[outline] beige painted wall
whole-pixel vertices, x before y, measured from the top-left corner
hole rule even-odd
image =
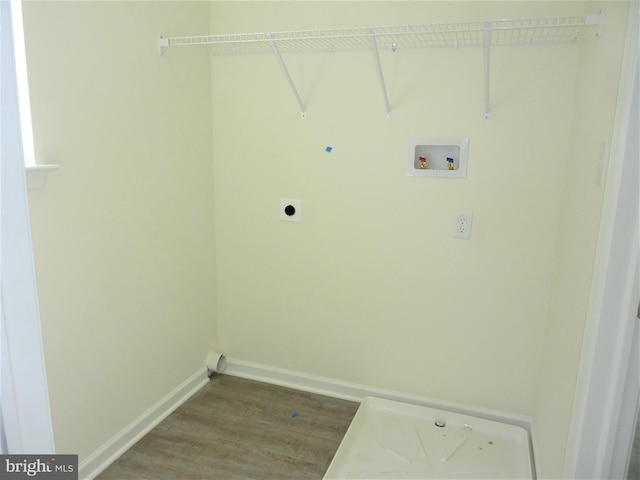
[[[57,449],[87,456],[203,364],[208,347],[216,344],[231,357],[421,395],[534,416],[542,445],[539,455],[544,476],[559,476],[582,334],[602,195],[594,180],[594,148],[611,133],[626,5],[606,1],[605,37],[567,46],[494,48],[492,55],[492,120],[483,122],[483,50],[469,49],[380,52],[393,112],[387,120],[373,61],[368,52],[287,56],[286,61],[308,107],[308,119],[300,120],[298,107],[273,56],[216,58],[211,61],[200,49],[168,49],[164,58],[156,56],[155,35],[240,32],[597,12],[601,4],[588,2],[28,2],[24,8],[38,161],[61,164],[43,190],[30,192],[32,226]],[[409,138],[446,136],[470,137],[468,178],[464,179],[408,178],[405,173]],[[303,223],[278,221],[280,197],[302,199]],[[474,213],[473,235],[469,241],[452,239],[454,216],[460,210]]]
[[[269,57],[221,57],[213,60],[214,142],[220,343],[229,356],[310,373],[464,403],[525,414],[534,412],[539,364],[549,300],[551,279],[573,114],[573,96],[579,46],[497,47],[492,54],[492,121],[483,121],[483,52],[481,48],[382,52],[393,118],[385,119],[383,101],[371,56],[367,52],[306,55],[286,59],[308,107],[308,119],[300,120],[296,103],[275,60]],[[344,2],[314,3],[232,2],[212,5],[213,30],[248,31],[412,22],[419,20],[478,18],[583,12],[584,5],[522,3],[515,6],[507,2],[454,4],[422,2],[361,4]],[[467,179],[407,178],[406,157],[410,137],[470,137]],[[278,221],[279,197],[302,199],[304,221],[298,224]],[[467,241],[451,238],[457,211],[474,213],[472,238]]]
[[[28,2],[23,6],[37,156],[40,163],[58,163],[61,169],[50,174],[45,189],[29,191],[42,323],[56,445],[62,453],[79,453],[82,460],[204,365],[207,350],[215,341],[215,280],[213,218],[213,171],[211,159],[211,104],[210,73],[207,57],[189,52],[160,59],[155,44],[158,33],[173,34],[187,30],[203,33],[209,29],[209,5],[202,2]]]
[[[284,368],[485,407],[534,416],[541,446],[538,457],[543,477],[560,476],[586,311],[603,190],[595,184],[595,164],[601,141],[610,139],[628,2],[606,2],[604,39],[586,38],[579,45],[497,48],[491,53],[492,120],[483,122],[482,49],[380,52],[393,112],[387,121],[373,62],[368,52],[289,56],[285,59],[308,110],[308,118],[300,121],[297,104],[275,60],[269,57],[234,57],[213,59],[214,145],[220,346],[230,356]],[[594,2],[294,2],[220,2],[212,5],[212,30],[219,32],[263,31],[463,19],[595,13],[604,5]],[[470,137],[468,178],[460,180],[405,177],[407,141],[412,137]],[[302,199],[304,220],[298,224],[278,221],[279,197]],[[473,234],[469,242],[450,238],[457,211],[474,212]]]
[[[582,43],[575,85],[574,123],[569,140],[571,146],[564,192],[559,207],[561,217],[553,278],[551,284],[552,290],[548,323],[543,349],[542,363],[534,418],[538,441],[536,447],[540,463],[540,475],[545,478],[557,477],[562,469],[581,351],[596,251],[604,188],[597,185],[598,171],[597,161],[603,143],[607,144],[605,154],[610,152],[616,108],[620,69],[626,32],[629,2],[604,2],[592,4],[597,8],[603,8],[605,17],[601,38],[587,38]]]

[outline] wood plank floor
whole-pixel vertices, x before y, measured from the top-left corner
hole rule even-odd
[[[225,375],[215,375],[209,383],[138,442],[100,475],[96,480],[159,479],[219,480],[321,479],[347,430],[359,404],[351,402]]]

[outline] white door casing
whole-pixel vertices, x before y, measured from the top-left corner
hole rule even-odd
[[[0,303],[1,337],[0,402],[4,439],[2,443],[8,454],[42,454],[55,453],[39,313],[26,188],[25,169],[22,150],[12,33],[10,2],[2,1],[0,5],[0,52],[1,56],[0,93]]]

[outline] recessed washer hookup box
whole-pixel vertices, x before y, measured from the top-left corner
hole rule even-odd
[[[407,176],[465,178],[467,174],[468,144],[470,139],[466,138],[422,138],[418,139],[410,139],[409,144],[407,170]]]

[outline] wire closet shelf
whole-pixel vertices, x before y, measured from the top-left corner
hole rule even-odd
[[[272,42],[276,42],[281,53],[303,53],[370,50],[373,37],[379,50],[391,50],[424,48],[484,46],[489,31],[491,45],[530,45],[575,43],[584,33],[586,27],[600,24],[600,15],[585,15],[464,21],[441,23],[332,28],[270,32],[168,37],[160,37],[159,43],[160,49],[171,46],[206,46],[215,55],[273,54]]]
[[[299,106],[302,118],[306,118],[306,106],[283,60],[282,53],[305,53],[368,50],[372,52],[384,100],[387,119],[392,115],[379,54],[380,49],[394,52],[403,49],[412,49],[446,47],[452,48],[480,46],[484,48],[484,120],[490,120],[490,51],[493,46],[559,44],[576,43],[589,26],[598,26],[596,36],[600,36],[602,17],[601,13],[595,14],[488,20],[462,21],[443,23],[395,25],[368,27],[349,27],[273,32],[208,35],[202,36],[159,37],[158,44],[160,56],[167,46],[200,46],[208,48],[213,55],[274,54],[286,78]]]

